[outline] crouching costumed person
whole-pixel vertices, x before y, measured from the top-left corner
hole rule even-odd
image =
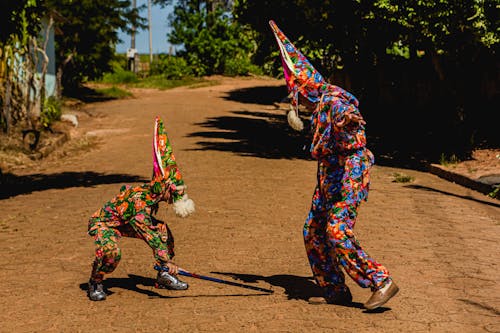
[[[95,259],[93,263],[88,292],[89,298],[94,301],[100,301],[106,299],[106,295],[103,285],[104,276],[115,270],[121,258],[121,251],[117,243],[122,236],[138,238],[144,240],[152,250],[156,265],[167,269],[158,271],[155,287],[179,290],[188,289],[188,284],[177,279],[178,267],[172,260],[174,256],[174,241],[171,233],[166,223],[155,218],[154,215],[158,210],[161,201],[172,204],[174,212],[181,217],[186,217],[194,212],[194,203],[188,197],[183,179],[174,157],[171,146],[162,121],[157,117],[155,121],[153,144],[153,176],[151,181],[142,185],[133,187],[126,185],[121,187],[119,194],[92,215],[89,221],[88,233],[95,241]]]
[[[353,233],[358,207],[362,201],[367,199],[369,184],[369,171],[374,162],[374,156],[366,147],[365,122],[358,108],[358,101],[352,94],[337,86],[327,83],[322,76],[311,64],[308,60],[288,39],[273,21],[269,21],[279,47],[285,78],[291,101],[291,109],[288,115],[289,124],[296,130],[303,130],[303,124],[298,114],[298,105],[303,105],[312,112],[310,129],[312,140],[310,150],[312,157],[318,161],[317,182],[310,211],[304,226],[303,234],[308,259],[317,284],[322,288],[326,302],[333,304],[350,304],[352,300],[350,290],[346,285],[343,270],[361,287],[372,289],[371,298],[363,306],[368,309],[375,309],[384,304],[397,293],[398,289],[387,269],[366,253]]]

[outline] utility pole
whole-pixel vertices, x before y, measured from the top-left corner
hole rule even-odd
[[[148,0],[148,20],[149,38],[149,46],[150,64],[150,68],[153,61],[152,41],[152,27],[151,8],[151,0]]]
[[[138,56],[136,46],[135,39],[136,29],[135,25],[133,25],[131,30],[131,46],[128,50],[127,52],[128,64],[129,70],[133,72],[133,73],[137,73]],[[134,11],[136,8],[136,0],[132,0],[132,4]]]

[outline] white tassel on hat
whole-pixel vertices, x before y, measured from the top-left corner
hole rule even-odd
[[[195,205],[193,200],[189,198],[187,194],[184,194],[181,199],[180,199],[176,201],[172,204],[175,214],[180,217],[186,217],[195,212]]]
[[[296,109],[293,107],[295,106],[290,105],[290,110],[287,115],[288,122],[291,127],[295,130],[298,131],[302,131],[304,127],[304,125],[302,121],[298,115]]]

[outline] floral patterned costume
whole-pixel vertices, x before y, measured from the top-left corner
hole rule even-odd
[[[118,195],[108,202],[91,216],[88,226],[88,234],[94,238],[96,250],[91,279],[97,282],[102,281],[104,275],[113,272],[121,259],[121,251],[118,245],[118,241],[122,236],[142,239],[152,248],[156,265],[163,266],[174,257],[174,239],[166,223],[158,220],[154,217],[161,201],[173,204],[175,213],[182,217],[189,215],[194,209],[194,205],[185,192],[185,185],[177,165],[167,136],[162,121],[157,117],[155,124],[155,133],[153,143],[153,177],[151,182],[138,186],[132,187],[128,185],[122,186]]]
[[[374,162],[374,156],[366,147],[365,126],[358,123],[345,121],[346,114],[350,113],[361,117],[357,99],[344,89],[326,82],[321,75],[310,63],[307,59],[288,39],[272,20],[270,23],[278,43],[286,82],[294,106],[289,114],[289,120],[295,118],[298,122],[298,106],[299,94],[316,105],[311,120],[312,143],[310,149],[312,157],[318,160],[317,183],[312,200],[312,205],[304,226],[303,235],[307,254],[313,274],[318,285],[322,287],[327,297],[347,291],[344,275],[340,267],[360,286],[374,290],[381,288],[391,280],[388,270],[372,258],[363,250],[353,232],[359,204],[367,198],[370,180],[369,171]],[[291,123],[292,127],[302,128]]]
[[[163,197],[151,191],[149,183],[141,186],[133,187],[126,185],[121,188],[118,195],[93,214],[89,222],[88,232],[94,239],[96,247],[96,258],[94,264],[94,275],[102,275],[113,272],[121,259],[121,252],[117,242],[121,236],[143,239],[152,249],[156,264],[162,266],[174,257],[174,243],[172,235],[166,223],[155,219],[153,215],[158,209],[159,202]]]

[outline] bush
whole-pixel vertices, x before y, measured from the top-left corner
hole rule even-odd
[[[133,94],[128,91],[119,88],[115,86],[113,86],[108,88],[96,89],[96,91],[100,94],[104,95],[104,96],[117,99],[124,98],[132,96],[132,95]]]
[[[118,54],[118,52],[110,62],[111,67],[113,72],[124,71],[128,69],[128,59],[125,54]]]
[[[227,60],[226,59],[224,69],[224,74],[228,76],[237,76],[253,74],[261,75],[262,73],[261,68],[251,63],[250,58],[231,58]]]
[[[167,79],[173,79],[175,80],[184,78],[192,75],[192,72],[185,59],[179,57],[168,55],[160,55],[158,60],[154,61],[151,66],[150,71],[150,75],[154,76],[156,75],[160,75]]]
[[[44,104],[43,110],[40,115],[40,120],[43,126],[47,128],[55,121],[59,120],[61,116],[61,105],[59,100],[53,96],[51,96],[45,99]]]
[[[106,73],[103,75],[102,82],[104,83],[121,84],[134,83],[138,82],[138,79],[136,75],[132,72],[124,70],[118,68],[118,70],[112,73]]]

